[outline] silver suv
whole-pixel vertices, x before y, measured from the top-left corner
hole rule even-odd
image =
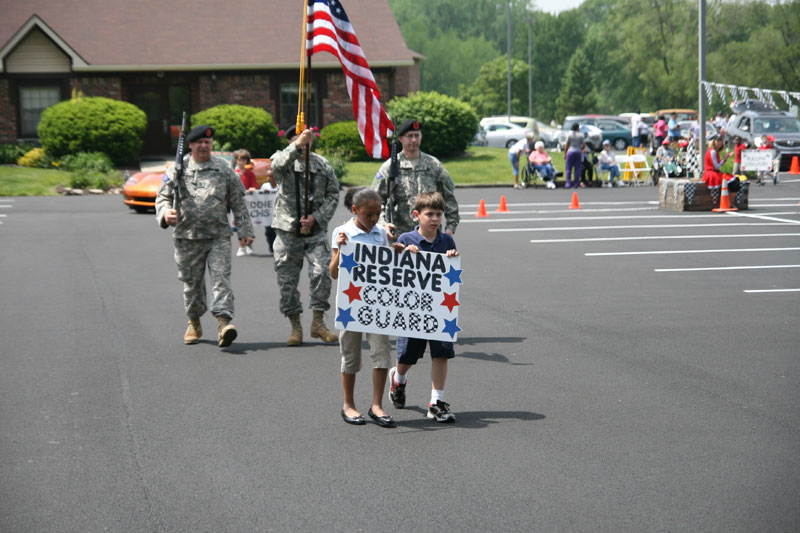
[[[774,146],[780,157],[779,171],[788,171],[794,156],[800,157],[800,121],[787,113],[771,107],[756,100],[746,100],[744,101],[731,103],[731,108],[736,114],[730,119],[726,132],[726,140],[731,143],[734,136],[738,136],[751,146],[757,148],[765,141],[768,135],[772,135],[775,139]]]

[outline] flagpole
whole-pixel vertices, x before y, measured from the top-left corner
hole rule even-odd
[[[304,98],[305,78],[305,70],[306,58],[308,57],[307,50],[307,27],[308,5],[308,0],[304,0],[304,4],[302,20],[301,43],[300,68],[300,76],[298,90],[298,112],[296,120],[295,133],[298,134],[302,133],[305,123],[304,108],[305,96]]]

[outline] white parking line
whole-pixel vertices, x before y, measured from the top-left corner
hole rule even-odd
[[[592,257],[605,256],[619,256],[642,255],[659,255],[682,254],[720,253],[753,252],[784,251],[800,251],[800,247],[788,247],[784,248],[750,248],[728,249],[715,249],[693,250],[671,250],[649,251],[612,252],[592,253],[586,253],[583,255]]]
[[[800,265],[751,265],[749,266],[738,266],[716,267],[704,267],[682,268],[660,269],[654,269],[654,272],[683,272],[706,271],[738,270],[749,270],[772,269],[800,268]]]
[[[627,201],[611,202],[613,201],[585,202],[581,204],[583,205],[654,205],[658,206],[659,202],[658,201],[644,200],[639,201]],[[536,207],[563,206],[570,203],[568,199],[560,202],[544,202],[522,203],[507,203],[507,207]],[[460,207],[469,208],[478,208],[480,204],[459,204]],[[493,207],[499,205],[498,203],[485,203],[487,209],[491,206]]]
[[[793,288],[789,289],[775,289],[753,290],[743,290],[743,292],[748,293],[764,293],[787,292],[800,292],[800,288]]]
[[[787,222],[793,224],[800,224],[800,220],[793,220],[773,217],[768,214],[750,214],[738,212],[726,212],[730,215],[733,216],[753,218],[783,222]]]
[[[791,225],[790,223],[780,222],[767,222],[761,223],[739,222],[733,223],[690,224],[655,224],[633,225],[601,226],[554,227],[532,228],[491,228],[486,231],[493,232],[535,232],[544,231],[605,230],[628,229],[667,228],[717,227],[746,226],[780,226]]]
[[[541,214],[564,213],[570,213],[576,215],[580,213],[593,212],[618,212],[641,211],[647,211],[658,210],[657,206],[652,207],[626,208],[609,208],[587,209],[582,209],[579,211],[567,209],[555,210],[514,211],[513,212],[499,213],[495,211],[488,210],[490,217],[495,216],[499,216],[525,214]],[[477,212],[463,212],[462,215],[469,216],[474,216]],[[471,222],[486,222],[492,219],[481,219],[471,220]],[[506,221],[509,219],[504,219],[499,221]],[[467,222],[465,219],[461,222]],[[558,204],[562,206],[565,204]]]
[[[567,221],[582,220],[628,220],[671,219],[710,218],[722,219],[719,214],[689,214],[671,215],[667,214],[651,215],[618,215],[596,216],[583,216],[573,211],[568,211],[572,214],[579,215],[574,217],[542,217],[520,218],[495,218],[462,220],[460,223],[494,223],[528,222]],[[800,215],[800,211],[786,211],[784,212],[765,213],[759,217],[764,217],[782,215]],[[557,213],[562,211],[539,211],[536,213]],[[512,214],[520,214],[516,212]]]
[[[639,240],[681,239],[701,239],[708,238],[712,239],[729,238],[748,238],[753,237],[757,238],[772,237],[789,237],[800,236],[800,233],[766,233],[764,234],[733,234],[729,235],[721,234],[691,235],[673,235],[661,236],[651,235],[647,236],[615,237],[581,238],[567,239],[551,239],[531,240],[528,242],[536,244],[580,242],[626,241]]]

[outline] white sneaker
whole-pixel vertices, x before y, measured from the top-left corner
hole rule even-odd
[[[252,255],[253,253],[253,251],[251,247],[249,246],[245,246],[245,251],[246,255]]]
[[[240,247],[236,253],[237,257],[241,257],[247,255],[247,253],[244,247]]]

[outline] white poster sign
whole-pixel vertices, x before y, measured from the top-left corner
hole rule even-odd
[[[276,190],[270,191],[247,191],[245,194],[245,200],[247,207],[254,229],[267,227],[271,225],[272,221],[275,200],[277,192]]]
[[[460,305],[461,257],[448,258],[445,254],[425,252],[412,253],[405,251],[398,253],[390,247],[349,242],[340,248],[340,260],[336,302],[336,328],[348,330],[444,341],[455,341],[461,329],[458,325],[458,310]]]
[[[774,155],[772,150],[743,150],[742,152],[741,171],[772,171],[772,168]]]

